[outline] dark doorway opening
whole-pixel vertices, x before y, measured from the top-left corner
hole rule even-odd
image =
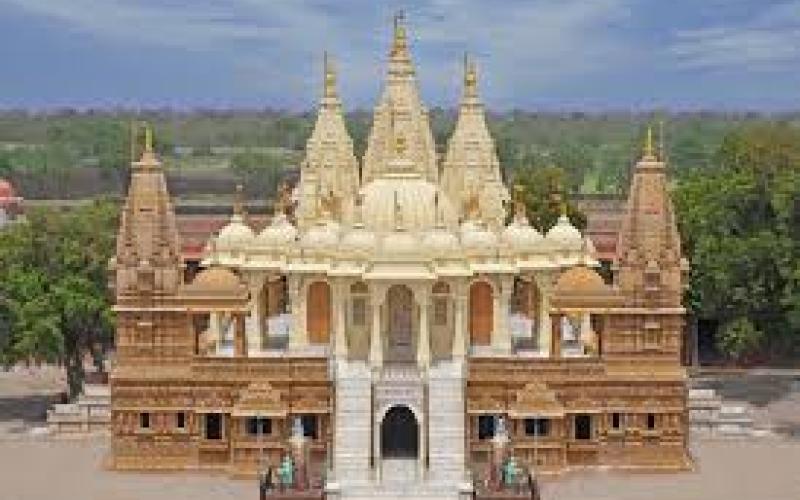
[[[418,423],[412,411],[407,406],[393,406],[386,414],[381,425],[381,454],[383,458],[418,458],[419,428]]]
[[[574,420],[574,435],[575,439],[580,440],[591,440],[591,416],[586,414],[576,414]]]

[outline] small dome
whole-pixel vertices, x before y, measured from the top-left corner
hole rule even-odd
[[[377,239],[374,233],[366,229],[363,225],[360,225],[347,232],[343,237],[339,248],[344,252],[361,253],[371,253],[376,249],[377,243]]]
[[[555,293],[561,293],[565,292],[570,293],[604,293],[609,291],[609,287],[604,282],[601,276],[596,272],[584,266],[578,266],[565,271],[558,279],[555,288]]]
[[[240,249],[252,243],[255,237],[253,230],[245,224],[242,216],[234,215],[229,223],[221,229],[216,240],[216,246],[218,250],[227,250]]]
[[[273,218],[272,223],[263,229],[256,239],[257,243],[262,246],[273,247],[280,247],[293,243],[297,236],[297,229],[291,223],[284,214],[279,214]]]
[[[339,224],[332,221],[322,221],[310,227],[301,240],[302,246],[309,249],[332,249],[337,246],[339,239]]]
[[[404,229],[415,231],[430,229],[437,223],[436,207],[438,198],[439,220],[447,227],[456,227],[457,215],[446,195],[440,192],[436,185],[425,180],[418,176],[397,174],[376,179],[362,187],[362,210],[364,226],[375,232],[391,232],[395,230],[399,221]],[[349,222],[354,222],[356,209],[351,200],[345,210],[345,219]]]
[[[186,286],[187,291],[194,292],[240,292],[244,286],[241,282],[238,276],[228,269],[220,267],[215,267],[200,272],[191,283]]]
[[[406,256],[418,254],[420,249],[418,239],[411,233],[407,231],[395,231],[386,235],[383,240],[383,253],[387,255],[396,256]]]
[[[460,250],[459,240],[455,234],[441,227],[435,229],[424,236],[422,243],[422,247],[426,251],[434,255],[452,255],[458,253]]]
[[[531,251],[537,249],[544,239],[541,233],[525,221],[515,220],[504,229],[502,236],[502,241],[516,251],[522,252]]]
[[[461,242],[465,250],[486,252],[494,250],[497,243],[497,238],[494,233],[488,230],[481,225],[473,221],[467,221],[462,224],[461,231]]]
[[[566,215],[561,215],[555,225],[546,233],[546,240],[558,248],[565,250],[580,250],[583,244],[583,238],[579,230],[573,226]]]

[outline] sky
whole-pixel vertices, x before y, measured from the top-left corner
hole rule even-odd
[[[468,51],[478,62],[481,96],[490,109],[561,110],[766,110],[800,110],[800,0],[408,0],[404,2],[365,0],[0,0],[0,108],[156,108],[274,108],[298,111],[314,109],[321,93],[322,51],[331,53],[339,75],[339,87],[346,109],[373,108],[382,85],[394,11],[403,9],[424,100],[428,106],[454,107],[459,100],[463,52]]]

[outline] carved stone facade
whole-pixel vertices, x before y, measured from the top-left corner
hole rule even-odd
[[[280,191],[273,221],[256,234],[238,202],[231,220],[207,246],[202,270],[190,283],[183,282],[173,213],[162,172],[149,144],[134,170],[120,229],[117,257],[112,263],[117,291],[117,359],[111,376],[113,437],[112,466],[121,469],[200,469],[246,475],[277,464],[290,450],[290,428],[300,425],[311,443],[309,467],[312,477],[324,477],[330,497],[389,495],[395,490],[418,495],[464,496],[486,471],[498,422],[508,422],[508,451],[535,473],[559,472],[576,467],[608,466],[632,469],[680,470],[687,467],[686,377],[679,360],[684,311],[680,301],[686,263],[682,258],[662,163],[648,146],[635,171],[619,243],[614,282],[608,285],[592,268],[598,265],[592,243],[563,216],[545,235],[529,224],[518,192],[511,223],[504,223],[507,192],[478,98],[476,68],[468,62],[458,124],[441,167],[436,161],[426,112],[420,100],[404,26],[396,20],[386,87],[378,105],[360,180],[329,64],[318,120],[301,173],[296,223],[287,217],[288,190]],[[408,484],[391,480],[401,468]]]

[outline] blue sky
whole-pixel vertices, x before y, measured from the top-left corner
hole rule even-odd
[[[453,106],[458,100],[462,53],[469,50],[478,60],[482,95],[490,108],[594,110],[615,109],[800,109],[800,0],[410,0],[403,2],[367,0],[0,0],[0,107],[216,107],[270,107],[302,110],[314,107],[319,95],[322,51],[331,51],[340,73],[340,90],[347,108],[371,108],[381,87],[393,11],[404,8],[423,95],[428,106]]]

